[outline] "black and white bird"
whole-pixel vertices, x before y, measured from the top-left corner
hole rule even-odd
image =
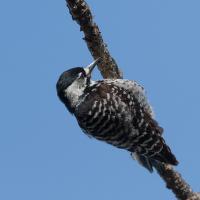
[[[58,96],[68,109],[76,118],[81,129],[88,135],[113,145],[119,148],[125,149],[131,153],[132,157],[138,161],[141,165],[145,167],[152,173],[154,164],[161,162],[177,166],[178,162],[168,146],[166,144],[162,136],[163,129],[158,124],[155,120],[152,108],[148,102],[143,88],[137,82],[123,79],[107,79],[96,81],[91,80],[91,74],[99,59],[98,59],[85,68],[79,67],[72,68],[62,73],[56,85]]]

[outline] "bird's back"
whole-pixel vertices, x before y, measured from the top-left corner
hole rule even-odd
[[[154,159],[163,162],[173,164],[177,164],[176,159],[162,137],[162,128],[158,126],[158,123],[154,120],[151,107],[148,103],[142,88],[134,82],[121,80],[106,80],[102,81],[99,81],[85,89],[84,95],[82,95],[74,113],[80,126],[87,134],[111,144],[120,148],[126,149],[131,152],[136,152],[138,159]],[[152,169],[151,163],[147,168]]]
[[[107,142],[119,147],[125,148],[119,145],[122,143],[121,139],[125,139],[132,130],[131,121],[131,113],[129,107],[116,92],[120,90],[117,86],[114,88],[108,84],[103,81],[100,81],[95,84],[87,88],[86,89],[85,93],[81,98],[80,102],[76,109],[75,114],[81,128],[88,134],[96,138]]]

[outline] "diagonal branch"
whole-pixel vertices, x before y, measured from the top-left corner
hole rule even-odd
[[[94,59],[101,57],[102,59],[98,66],[101,73],[104,78],[122,78],[122,75],[115,61],[111,56],[107,48],[107,46],[104,42],[98,27],[96,23],[94,23],[91,12],[88,5],[87,4],[84,0],[66,0],[67,6],[72,16],[72,19],[76,21],[80,26],[80,30],[83,31],[85,36],[84,39],[85,40],[89,50],[91,53]]]
[[[68,7],[73,20],[75,20],[80,26],[80,30],[83,31],[85,36],[84,39],[85,40],[89,50],[95,60],[96,59],[101,56],[102,60],[99,64],[99,69],[101,73],[104,78],[122,78],[122,74],[119,69],[115,61],[111,56],[107,48],[107,46],[104,42],[99,29],[96,23],[94,23],[92,15],[88,5],[84,0],[66,0],[67,6]],[[184,180],[178,172],[176,172],[172,166],[165,164],[160,165],[155,167],[158,173],[165,183],[167,188],[172,190],[176,197],[181,200],[200,200],[200,196],[198,193],[194,193],[189,185]]]
[[[200,196],[198,193],[194,193],[191,188],[189,184],[182,178],[181,174],[176,171],[175,170],[171,165],[166,164],[162,163],[164,164],[155,165],[157,171],[161,178],[165,181],[166,185],[167,188],[172,190],[172,191],[178,199],[183,200],[200,200]]]

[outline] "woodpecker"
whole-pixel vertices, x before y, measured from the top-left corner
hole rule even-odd
[[[165,163],[177,166],[178,162],[168,146],[162,136],[163,130],[155,120],[152,108],[148,102],[144,88],[135,81],[120,79],[107,79],[95,81],[91,80],[91,74],[100,59],[97,59],[85,68],[81,67],[72,68],[62,73],[57,82],[56,86],[57,90],[57,94],[62,103],[65,105],[69,112],[75,116],[81,129],[88,135],[122,149],[124,149],[130,152],[132,157],[137,160],[140,164],[151,172],[156,163]]]

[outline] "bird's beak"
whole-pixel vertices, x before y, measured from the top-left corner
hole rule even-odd
[[[101,58],[98,58],[95,60],[89,65],[85,68],[84,69],[86,73],[86,76],[90,76],[93,70]]]

